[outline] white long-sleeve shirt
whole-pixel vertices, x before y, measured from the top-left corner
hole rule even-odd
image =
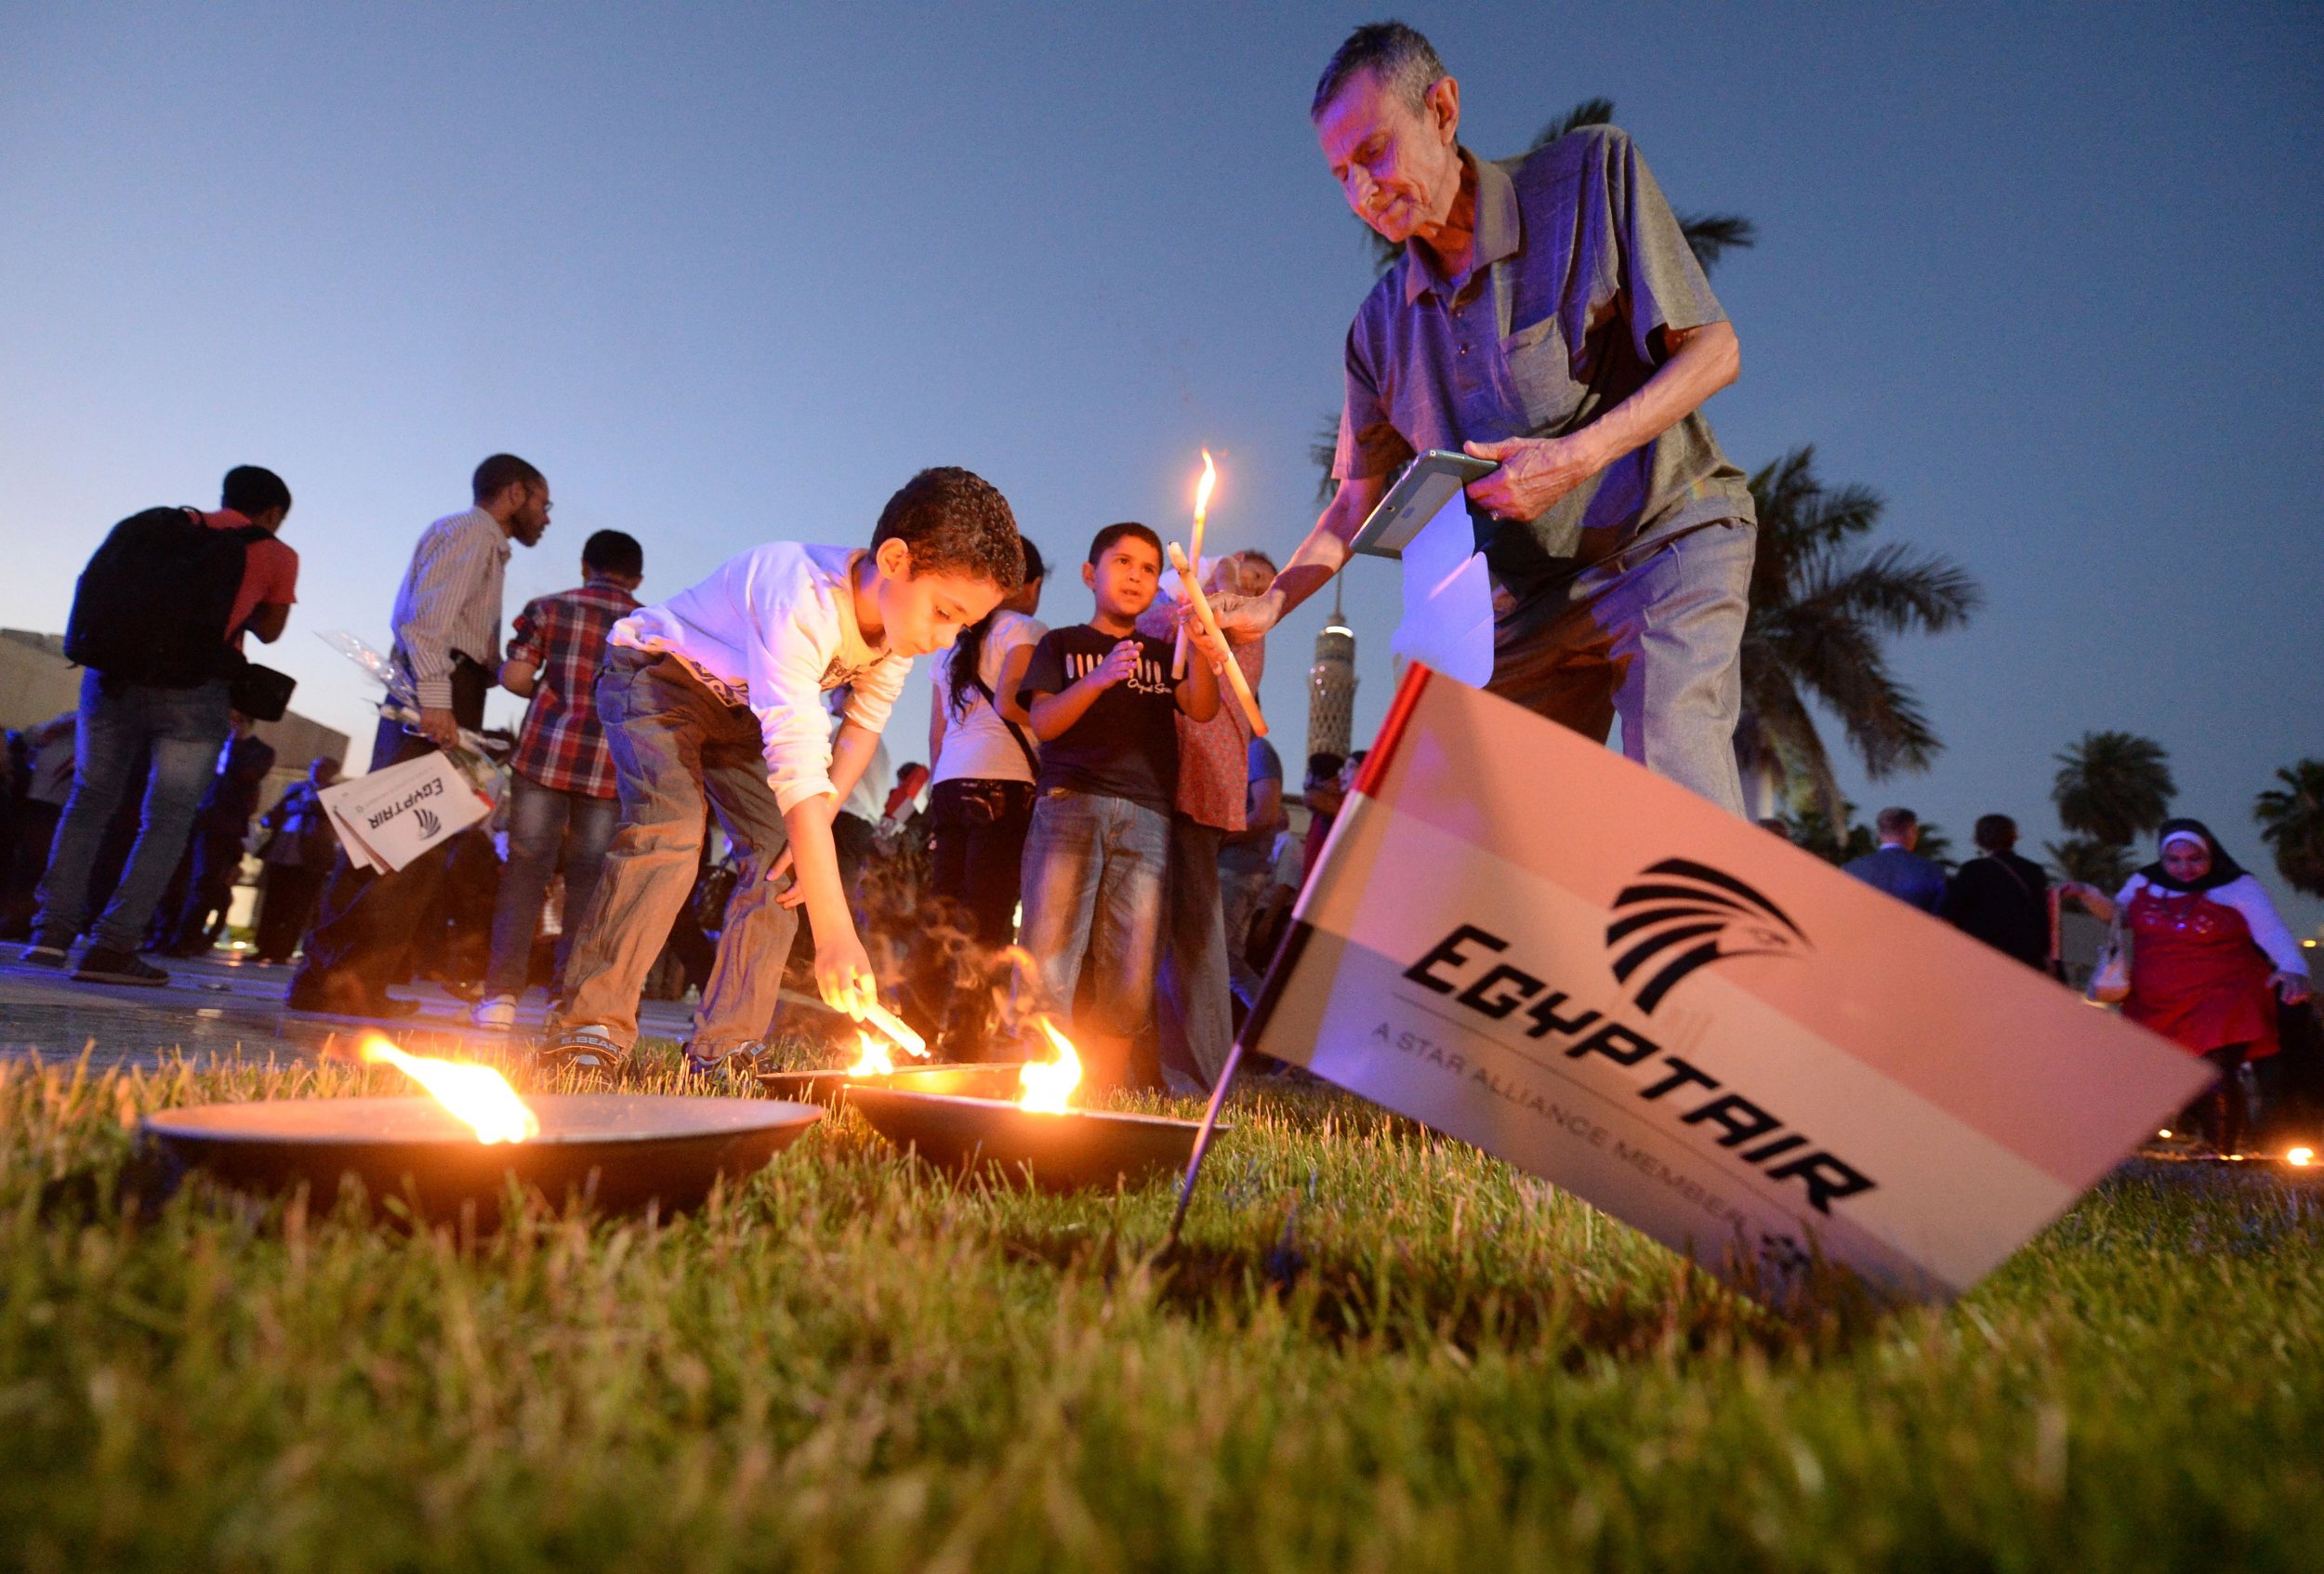
[[[877,734],[881,731],[910,670],[910,659],[866,643],[855,617],[852,577],[862,549],[772,541],[730,559],[700,583],[662,602],[642,608],[614,625],[610,643],[674,655],[721,698],[748,708],[759,722],[770,785],[783,812],[816,793],[830,793],[831,721],[820,696],[845,684],[851,689],[843,718]]]
[[[2244,917],[2254,941],[2278,970],[2307,977],[2310,970],[2302,948],[2276,910],[2265,889],[2255,878],[2248,873],[2226,884],[2200,893],[2205,899],[2234,908]],[[2125,906],[2141,891],[2153,885],[2143,873],[2133,874],[2115,899],[2119,906]],[[2172,895],[2160,887],[2154,887],[2160,895]]]
[[[419,704],[426,708],[451,709],[453,656],[456,652],[489,668],[497,668],[505,567],[512,549],[506,531],[480,507],[434,521],[421,536],[398,592],[392,615],[396,662],[413,678]]]

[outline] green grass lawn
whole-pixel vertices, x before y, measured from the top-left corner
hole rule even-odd
[[[387,1071],[183,1065],[139,1077],[14,1065],[0,1080],[0,1563],[27,1568],[1274,1569],[1914,1567],[2303,1569],[2324,1565],[2324,1192],[2280,1175],[2147,1166],[2116,1177],[1955,1309],[1878,1316],[1844,1307],[1779,1318],[1730,1297],[1639,1235],[1480,1154],[1329,1093],[1262,1089],[1240,1099],[1178,1258],[1156,1260],[1170,1191],[1062,1199],[957,1184],[900,1159],[852,1115],[829,1119],[753,1181],[677,1223],[532,1218],[482,1242],[376,1223],[350,1205],[251,1204],[195,1182],[146,1219],[118,1202],[138,1115],[159,1104],[403,1089]]]

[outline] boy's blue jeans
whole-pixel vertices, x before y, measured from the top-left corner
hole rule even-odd
[[[1051,1011],[1071,1012],[1086,951],[1094,969],[1090,1017],[1076,1024],[1087,1033],[1118,1040],[1133,1039],[1146,1027],[1153,1011],[1170,844],[1170,814],[1164,809],[1119,798],[1053,788],[1037,798],[1023,858],[1022,945],[1034,959]],[[1092,1066],[1092,1080],[1102,1085],[1129,1080],[1127,1066]]]

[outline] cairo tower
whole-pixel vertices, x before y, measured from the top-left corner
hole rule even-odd
[[[1353,701],[1358,681],[1355,670],[1356,642],[1341,613],[1337,576],[1332,617],[1316,638],[1314,660],[1307,676],[1310,700],[1307,734],[1308,754],[1328,752],[1345,757],[1351,747]]]

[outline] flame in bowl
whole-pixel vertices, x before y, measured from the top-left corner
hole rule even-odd
[[[851,1078],[863,1078],[889,1074],[895,1070],[893,1057],[888,1044],[865,1029],[858,1027],[859,1054],[855,1062],[847,1068],[845,1074]]]
[[[472,1128],[482,1144],[520,1143],[537,1136],[541,1129],[538,1118],[498,1071],[489,1066],[408,1054],[381,1035],[367,1036],[360,1050],[365,1063],[393,1065],[416,1080],[454,1116]]]
[[[1021,1092],[1019,1102],[1021,1108],[1037,1113],[1065,1113],[1070,1106],[1071,1095],[1082,1078],[1081,1061],[1074,1045],[1045,1015],[1034,1019],[1055,1051],[1055,1058],[1048,1062],[1027,1062],[1020,1071]]]

